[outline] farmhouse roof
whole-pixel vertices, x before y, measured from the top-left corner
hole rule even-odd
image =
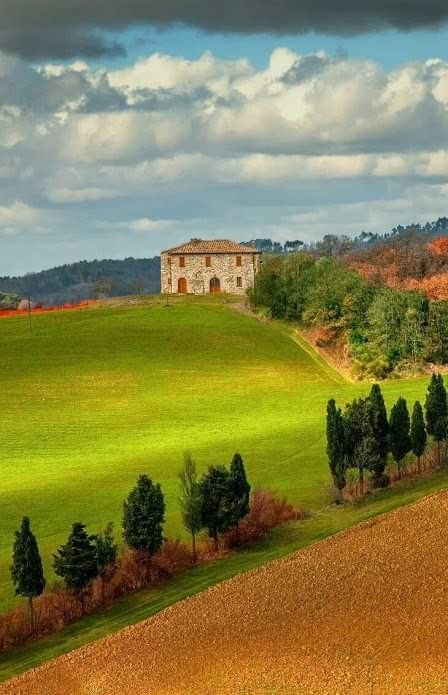
[[[255,247],[246,245],[229,240],[213,240],[191,239],[190,241],[176,247],[168,249],[164,252],[171,254],[220,254],[235,253],[239,254],[250,253],[260,253]]]

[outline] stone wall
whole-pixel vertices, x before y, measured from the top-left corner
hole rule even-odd
[[[187,254],[183,256],[185,260],[185,267],[180,267],[180,255],[163,252],[161,256],[161,293],[177,294],[179,290],[179,280],[183,278],[186,282],[186,292],[190,294],[206,294],[210,292],[210,282],[215,279],[219,280],[220,292],[244,295],[247,289],[253,287],[255,274],[259,271],[260,263],[259,254],[246,253],[238,254]],[[211,267],[206,267],[206,256],[211,258]],[[242,266],[237,266],[237,255],[241,256]],[[241,278],[241,287],[238,287],[237,278]]]

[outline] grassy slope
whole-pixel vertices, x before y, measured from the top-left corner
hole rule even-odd
[[[12,535],[23,514],[30,514],[43,551],[47,574],[51,580],[51,553],[66,536],[71,522],[81,518],[93,531],[113,519],[119,528],[122,500],[140,472],[146,472],[162,483],[168,501],[168,534],[182,533],[176,504],[177,485],[176,476],[185,448],[192,451],[202,469],[211,463],[226,463],[237,448],[244,456],[251,481],[287,494],[292,501],[317,511],[328,501],[328,476],[324,450],[325,402],[332,395],[342,402],[365,391],[367,386],[348,384],[311,352],[299,348],[281,325],[265,324],[238,313],[215,300],[179,301],[168,309],[159,303],[133,308],[102,308],[89,311],[37,316],[32,337],[23,318],[0,321],[0,350],[3,366],[0,405],[2,416],[2,470],[0,536],[0,608],[6,608],[13,600],[8,574]],[[93,618],[66,631],[68,641],[52,638],[47,656],[44,645],[16,654],[37,654],[39,660],[140,618],[168,603],[209,584],[351,524],[389,503],[389,494],[369,505],[322,513],[295,533],[282,531],[266,546],[210,567],[200,569],[159,592],[150,592],[128,599],[101,618]],[[391,381],[383,387],[390,402],[401,393],[410,400],[424,395],[427,380]],[[446,483],[444,475],[390,495],[394,505]],[[27,666],[11,654],[6,661],[7,674]]]

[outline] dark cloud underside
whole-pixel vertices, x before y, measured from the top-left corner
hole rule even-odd
[[[212,32],[252,34],[257,33],[289,34],[313,31],[335,35],[351,35],[393,28],[404,31],[440,26],[448,21],[448,4],[447,0],[361,0],[232,0],[226,2],[210,0],[1,0],[0,5],[0,50],[18,54],[28,59],[45,57],[66,58],[78,56],[94,57],[102,55],[116,55],[123,51],[123,47],[98,33],[120,30],[129,26],[149,26],[167,27],[178,25],[193,27]]]

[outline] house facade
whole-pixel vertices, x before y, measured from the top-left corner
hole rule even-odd
[[[233,241],[225,240],[209,240],[193,239],[188,242],[179,246],[161,252],[161,292],[169,294],[205,294],[221,292],[243,295],[250,288],[254,286],[255,277],[260,268],[260,253],[256,248],[243,245]]]

